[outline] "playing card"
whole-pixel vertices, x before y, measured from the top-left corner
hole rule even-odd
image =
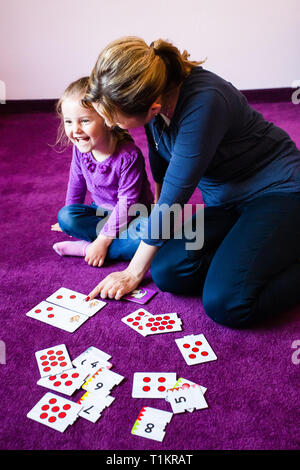
[[[80,388],[86,379],[86,373],[75,368],[66,371],[60,374],[52,375],[45,377],[40,378],[37,382],[37,384],[44,387],[64,394],[70,396],[77,390]]]
[[[155,440],[160,442],[164,439],[165,433],[165,429],[167,425],[172,419],[172,413],[165,411],[153,408],[147,406],[142,408],[134,425],[131,431],[132,434],[140,436],[146,438]]]
[[[183,412],[188,411],[203,409],[208,407],[200,386],[196,384],[188,387],[182,387],[170,389],[167,394],[168,400],[172,408],[174,414]]]
[[[151,398],[165,398],[167,394],[167,389],[173,385],[176,380],[176,373],[159,373],[139,372],[135,372],[133,378],[132,398],[142,398],[146,397]]]
[[[113,387],[120,384],[124,377],[117,373],[107,369],[100,369],[82,385],[82,388],[87,391],[95,393],[96,392],[101,394],[101,395],[105,394],[107,395]]]
[[[143,318],[151,315],[148,311],[142,308],[140,308],[140,309],[122,318],[121,321],[139,333],[143,336],[146,336],[145,329],[143,325],[142,320]]]
[[[31,409],[27,415],[27,417],[61,432],[64,432],[67,427],[75,422],[81,409],[81,405],[49,392],[47,392],[37,404]]]
[[[83,406],[79,413],[79,416],[84,418],[94,423],[99,419],[104,409],[111,405],[115,398],[109,395],[103,395],[92,393],[87,391],[79,400],[78,403]]]
[[[66,346],[62,343],[61,345],[50,347],[36,352],[35,355],[38,365],[41,377],[59,374],[66,370],[73,368]]]
[[[67,288],[61,287],[55,292],[45,300],[49,302],[60,306],[65,308],[88,316],[89,318],[95,314],[106,305],[106,302],[95,299],[90,300],[86,302],[86,295],[77,292]]]
[[[141,304],[145,304],[158,292],[148,288],[141,287],[137,289],[128,294],[125,295],[121,298],[123,299]]]
[[[92,375],[100,368],[111,368],[112,364],[108,361],[111,357],[110,355],[93,346],[91,346],[72,361],[73,365],[77,368],[87,373],[87,375]]]
[[[36,306],[28,312],[25,315],[36,319],[42,322],[50,325],[64,330],[68,332],[73,332],[83,324],[89,317],[64,308],[50,303],[45,301],[42,301]]]
[[[166,333],[180,331],[182,330],[182,320],[178,317],[177,313],[171,313],[167,314],[150,316],[145,316],[141,319],[143,330],[147,336],[150,335]]]
[[[203,334],[193,335],[186,336],[182,338],[174,339],[187,364],[192,365],[212,361],[217,359],[217,357]]]

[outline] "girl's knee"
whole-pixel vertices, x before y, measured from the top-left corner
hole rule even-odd
[[[67,233],[68,231],[72,230],[72,229],[74,225],[74,219],[73,214],[72,205],[66,205],[60,209],[57,215],[57,218],[59,225],[63,231]]]

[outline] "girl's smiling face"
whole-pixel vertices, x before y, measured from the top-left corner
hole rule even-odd
[[[103,118],[93,109],[82,106],[81,102],[82,96],[75,95],[65,98],[62,103],[62,112],[65,132],[70,141],[83,153],[91,152],[92,150],[101,151],[108,137],[109,131],[106,127]]]

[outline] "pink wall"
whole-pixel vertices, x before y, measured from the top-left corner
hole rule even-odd
[[[44,99],[57,98],[68,83],[82,75],[89,74],[99,52],[109,41],[124,35],[139,35],[149,42],[159,37],[171,40],[182,50],[187,49],[194,60],[209,57],[205,66],[226,78],[241,89],[287,87],[300,78],[299,54],[300,34],[299,22],[300,0],[225,0],[154,0],[150,1],[126,0],[1,0],[0,21],[0,78],[6,85],[7,99]]]

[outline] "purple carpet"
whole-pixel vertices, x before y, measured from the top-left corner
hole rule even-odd
[[[56,153],[51,146],[55,142],[57,123],[56,115],[49,113],[0,115],[1,149],[1,245],[3,252],[1,267],[1,316],[0,337],[2,349],[6,347],[6,355],[2,354],[0,367],[1,379],[0,448],[10,450],[252,450],[299,450],[299,366],[293,358],[293,342],[300,340],[299,321],[300,306],[271,322],[243,331],[232,330],[213,323],[205,314],[200,298],[185,297],[159,292],[146,307],[152,314],[178,312],[183,322],[183,331],[144,338],[121,322],[121,318],[138,308],[137,304],[124,301],[108,301],[104,309],[71,334],[37,321],[26,316],[26,312],[62,286],[87,294],[101,279],[113,270],[125,268],[125,262],[99,268],[91,268],[80,258],[61,258],[51,249],[54,242],[66,239],[66,235],[50,231],[51,224],[55,223],[57,211],[64,203],[70,159],[70,149],[62,154]],[[112,355],[113,370],[127,378],[112,391],[115,401],[95,424],[80,418],[62,434],[27,418],[26,414],[47,391],[35,383],[40,377],[34,353],[38,350],[65,343],[72,359],[92,345]],[[171,412],[170,404],[161,399],[136,399],[131,397],[133,375],[135,371],[160,372],[174,372],[207,388],[206,397],[209,407],[203,410],[174,415],[162,443],[132,435],[131,429],[142,407],[146,405]],[[218,357],[218,361],[192,366],[187,366],[174,340],[185,335],[201,333],[206,336]],[[300,146],[299,127],[300,107],[289,103],[253,104],[265,117],[284,128]],[[150,177],[145,138],[142,130],[132,133],[144,152],[148,173]],[[201,193],[196,191],[192,201],[201,203]],[[149,274],[145,280],[145,286],[154,287]],[[70,398],[75,402],[83,393],[82,389]]]

